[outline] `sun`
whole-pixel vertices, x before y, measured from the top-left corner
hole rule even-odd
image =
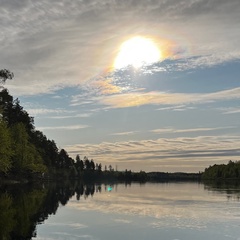
[[[124,68],[128,66],[131,66],[137,69],[141,67],[146,65],[150,65],[161,60],[161,52],[157,46],[154,42],[154,41],[149,38],[143,37],[141,37],[137,36],[139,37],[134,37],[124,42],[121,46],[118,54],[114,62],[114,67],[115,69],[119,69]]]

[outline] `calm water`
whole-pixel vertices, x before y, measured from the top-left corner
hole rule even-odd
[[[0,235],[1,239],[29,239],[35,235],[32,239],[60,240],[65,239],[106,240],[111,239],[118,240],[122,239],[141,240],[200,240],[204,239],[215,240],[223,240],[230,239],[240,240],[240,189],[238,185],[210,185],[195,183],[149,183],[143,184],[133,183],[129,185],[121,184],[109,185],[90,184],[86,185],[74,183],[63,187],[55,186],[40,186],[32,188],[4,189],[0,199]]]

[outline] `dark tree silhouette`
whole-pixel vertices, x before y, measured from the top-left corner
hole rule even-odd
[[[94,171],[95,169],[95,164],[93,160],[94,159],[91,159],[90,164],[90,170]]]
[[[91,168],[90,162],[88,158],[85,156],[84,159],[84,169],[86,170],[90,170]]]
[[[0,71],[0,84],[1,84],[5,83],[7,79],[12,79],[14,76],[14,74],[8,70],[7,69],[3,69],[1,70]]]

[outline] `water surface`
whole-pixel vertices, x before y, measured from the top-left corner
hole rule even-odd
[[[79,202],[74,195],[65,207],[59,209],[57,215],[48,219],[44,225],[38,227],[38,235],[39,239],[111,239],[137,239],[135,240],[158,239],[172,240],[181,239],[202,239],[240,239],[240,206],[237,191],[229,193],[223,189],[218,190],[196,183],[164,183],[152,184],[148,183],[143,185],[137,184],[126,185],[120,184],[113,186],[101,186],[102,191],[96,193],[91,197],[82,197]]]
[[[41,187],[37,190],[28,190],[28,195],[20,202],[32,205],[29,210],[27,206],[16,215],[16,209],[7,214],[10,221],[16,220],[8,216],[18,216],[18,218],[23,214],[22,219],[18,219],[17,221],[23,220],[26,233],[31,223],[26,224],[24,216],[34,223],[28,233],[36,236],[31,239],[37,239],[58,240],[67,239],[106,240],[111,239],[118,240],[122,239],[141,240],[194,240],[202,239],[221,240],[226,240],[230,239],[240,240],[240,191],[238,185],[218,185],[194,183],[151,183],[141,184],[137,183],[127,184],[76,184],[63,187],[56,186],[52,187],[48,186]],[[19,229],[19,231],[14,233],[8,232],[10,237],[15,236],[17,240],[20,232],[24,237],[24,231]],[[14,200],[9,193],[7,193],[10,197]],[[3,196],[7,196],[5,191]],[[27,208],[28,212],[24,212]],[[29,213],[32,209],[33,213]]]

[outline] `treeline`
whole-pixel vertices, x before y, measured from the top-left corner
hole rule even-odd
[[[101,164],[95,164],[93,160],[89,160],[86,156],[82,161],[77,154],[76,161],[72,159],[64,149],[59,149],[54,141],[49,139],[40,131],[35,129],[33,117],[29,116],[28,112],[21,107],[19,99],[15,99],[9,94],[8,90],[0,86],[0,176],[3,177],[17,178],[21,177],[27,179],[33,177],[46,177],[51,178],[55,177],[59,178],[72,177],[76,178],[83,174],[83,172],[91,172],[96,170],[101,173]],[[0,71],[0,84],[13,77],[12,73],[5,69]]]
[[[205,169],[205,170],[202,175],[202,178],[207,180],[208,179],[215,179],[213,180],[220,179],[240,179],[240,161],[238,161],[234,162],[230,160],[228,163],[229,164],[216,164]]]
[[[13,99],[6,88],[0,87],[0,177],[13,180],[32,179],[30,178],[47,180],[66,179],[100,180],[104,180],[141,181],[145,181],[147,177],[145,172],[134,173],[129,170],[121,172],[115,170],[111,165],[105,166],[103,171],[101,163],[95,163],[93,159],[89,159],[85,156],[82,160],[78,154],[75,159],[71,158],[65,149],[59,149],[54,141],[49,139],[40,131],[35,129],[33,117],[29,116],[28,112],[20,105],[19,99]],[[13,74],[7,70],[0,70],[0,83],[4,83],[8,79],[12,78]]]
[[[0,85],[0,178],[21,178],[28,179],[32,178],[51,179],[67,179],[71,178],[89,180],[102,180],[139,181],[143,182],[148,181],[177,180],[187,180],[212,179],[240,179],[240,161],[236,162],[229,161],[229,164],[214,165],[205,169],[204,173],[171,173],[157,172],[145,173],[144,171],[134,172],[130,170],[118,171],[110,165],[103,168],[101,163],[95,163],[92,158],[90,161],[86,156],[82,160],[78,154],[73,160],[64,149],[59,149],[54,141],[49,139],[40,131],[35,129],[33,117],[29,116],[28,112],[20,105],[19,99],[15,99],[9,94],[8,90],[4,88]],[[13,73],[5,69],[0,70],[0,84],[3,84],[6,80],[13,78]]]
[[[74,162],[64,149],[59,150],[54,141],[47,138],[42,132],[35,129],[34,124],[34,120],[22,107],[19,100],[14,98],[9,94],[7,89],[2,89],[0,92],[0,162],[0,172],[5,175],[12,175],[14,176],[19,175],[27,177],[34,173],[45,173],[54,169],[66,169],[70,170],[74,163]]]
[[[164,181],[172,180],[175,181],[198,181],[200,180],[202,175],[199,171],[199,173],[191,173],[177,172],[173,173],[163,172],[151,172],[147,173],[147,179],[150,181],[157,181],[155,182]]]
[[[33,117],[29,116],[28,112],[23,109],[18,99],[13,99],[6,88],[2,88],[0,92],[0,176],[3,177],[13,179],[28,179],[32,178],[45,179],[67,179],[71,178],[88,180],[107,179],[127,181],[146,181],[147,177],[146,173],[142,171],[138,173],[134,173],[130,170],[120,171],[116,171],[111,165],[102,167],[102,163],[95,163],[93,159],[89,159],[85,156],[82,160],[78,154],[75,159],[71,158],[65,149],[59,149],[54,141],[49,139],[40,131],[35,129]]]
[[[89,159],[85,156],[82,160],[78,154],[75,159],[72,159],[64,149],[58,149],[54,140],[49,139],[40,131],[35,129],[33,117],[29,116],[28,112],[21,107],[19,99],[15,99],[9,94],[8,90],[0,86],[0,177],[3,177],[11,179],[28,179],[32,178],[39,179],[70,179],[97,180],[109,180],[132,181],[146,181],[148,177],[146,173],[142,171],[138,173],[130,172],[132,170],[118,171],[111,166],[104,166],[104,170],[102,169],[102,165],[94,162],[93,159]],[[13,77],[13,73],[5,69],[0,71],[0,84]]]

